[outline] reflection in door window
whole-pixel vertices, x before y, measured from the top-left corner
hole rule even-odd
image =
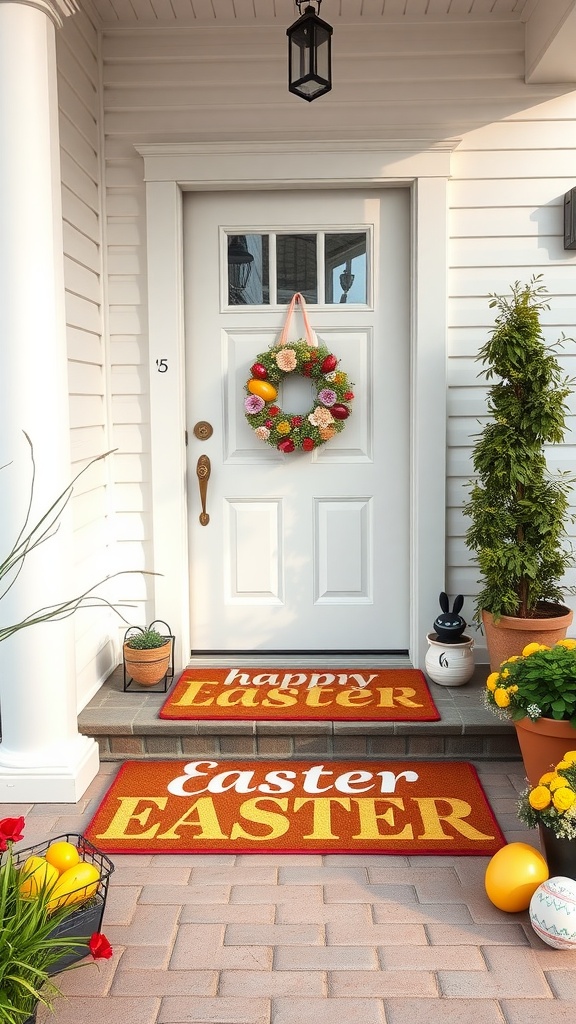
[[[318,303],[317,248],[317,234],[277,234],[276,239],[277,281],[277,301],[280,305],[289,303],[295,292],[300,292],[308,303]]]
[[[228,235],[228,305],[269,305],[269,238],[267,234]]]
[[[365,231],[361,233],[325,233],[325,300],[327,304],[338,303],[367,303],[367,236]]]

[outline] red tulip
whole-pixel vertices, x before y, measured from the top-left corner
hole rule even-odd
[[[349,409],[345,405],[341,404],[336,404],[331,407],[330,411],[335,419],[339,420],[343,420],[347,419],[350,413]]]
[[[260,379],[266,379],[267,375],[267,369],[263,364],[259,363],[255,363],[251,368],[251,373],[253,377]]]
[[[321,369],[323,373],[327,373],[332,371],[336,368],[338,361],[336,357],[332,354],[328,354],[324,359],[321,365]]]
[[[294,442],[288,438],[281,441],[277,446],[280,451],[284,453],[290,453],[294,451],[295,447]]]
[[[101,933],[94,933],[91,937],[88,945],[91,954],[94,959],[107,959],[111,958],[113,954],[113,950],[105,935]]]
[[[23,834],[25,822],[25,818],[21,816],[17,818],[5,818],[0,821],[0,851],[6,850],[9,842],[18,842],[23,838]]]

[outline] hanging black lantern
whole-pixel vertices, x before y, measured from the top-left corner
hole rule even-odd
[[[319,18],[312,5],[308,5],[302,15],[302,7],[306,0],[296,0],[301,17],[287,31],[289,42],[289,91],[310,102],[316,98],[330,91],[332,87],[331,62],[331,38],[333,30],[331,26]],[[318,11],[323,0],[316,0]]]

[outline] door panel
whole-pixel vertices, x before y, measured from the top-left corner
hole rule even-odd
[[[408,648],[409,564],[409,205],[407,189],[354,191],[187,194],[184,207],[186,333],[191,616],[193,650],[400,650]],[[335,353],[353,385],[355,398],[344,430],[314,452],[286,455],[258,440],[244,417],[244,386],[257,355],[278,342],[293,281],[303,282],[313,299],[307,311],[319,341]],[[302,413],[292,402],[307,403],[307,382],[299,378],[286,382],[275,403],[289,413]],[[202,453],[212,460],[207,503],[209,524],[201,526],[196,462]],[[198,420],[207,420],[215,428],[211,438],[200,442],[191,431]],[[289,340],[304,336],[299,312],[295,314]],[[240,263],[228,270],[230,238]],[[247,271],[246,246],[252,247],[251,276]]]

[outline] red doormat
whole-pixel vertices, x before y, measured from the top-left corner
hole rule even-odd
[[[159,718],[175,720],[221,719],[274,720],[394,721],[436,721],[440,718],[422,672],[414,669],[332,669],[244,668],[192,668],[185,670],[159,712]]]
[[[105,853],[341,853],[493,855],[505,843],[473,766],[463,762],[356,761],[321,763],[293,761],[150,761],[124,763],[84,835]]]

